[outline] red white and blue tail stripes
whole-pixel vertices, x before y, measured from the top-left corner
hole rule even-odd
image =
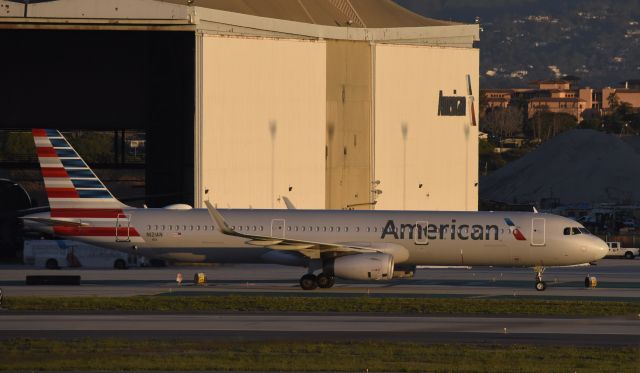
[[[67,141],[60,132],[54,129],[32,129],[37,153],[43,176],[45,187],[51,210],[51,219],[80,219],[86,225],[78,226],[54,226],[54,231],[58,234],[68,236],[82,236],[118,238],[138,236],[137,230],[129,226],[129,219],[124,209],[129,208],[114,197]]]

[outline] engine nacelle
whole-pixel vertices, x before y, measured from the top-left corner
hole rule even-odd
[[[338,257],[325,262],[323,270],[326,273],[343,279],[352,280],[388,280],[392,279],[394,270],[394,259],[392,255],[381,253],[364,253],[342,256]]]

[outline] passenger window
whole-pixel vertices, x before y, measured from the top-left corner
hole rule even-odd
[[[337,229],[337,232],[340,232],[341,227],[340,229],[339,225],[336,229]]]
[[[183,230],[186,231],[187,230],[187,226],[185,225],[183,225]]]
[[[367,232],[370,232],[371,230],[371,228],[369,227],[367,227]]]
[[[256,231],[257,229],[258,228],[254,225],[253,227],[253,231]]]
[[[563,234],[566,235],[570,235],[571,233],[571,228],[566,227],[565,229],[564,227]]]
[[[377,232],[377,227],[374,227],[374,232]]]
[[[295,231],[298,231],[299,229],[299,227],[297,226],[295,226]]]
[[[198,230],[199,231],[201,227],[198,225],[197,227],[196,225],[196,230]]]
[[[330,232],[333,232],[334,227],[333,229],[333,227],[329,227]]]
[[[302,231],[305,231],[306,229],[305,225],[304,227],[303,225],[301,228]]]
[[[250,227],[248,226],[246,226],[246,231],[249,231],[250,229]]]
[[[163,231],[164,231],[166,227],[164,226],[166,225],[162,225],[161,228]]]
[[[287,229],[287,231],[291,231],[291,226],[288,226]]]
[[[348,232],[348,227],[344,227],[344,231],[347,232]]]
[[[147,225],[147,230],[151,230],[151,225]]]
[[[355,228],[357,233],[358,232],[360,231],[360,227],[357,227]]]
[[[263,226],[260,226],[259,229],[261,231],[263,231]]]
[[[191,232],[192,231],[194,230],[194,226],[192,224],[190,227]]]
[[[203,226],[203,230],[205,230],[205,232],[208,228],[208,226]]]

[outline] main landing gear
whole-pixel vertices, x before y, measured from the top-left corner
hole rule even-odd
[[[542,275],[544,272],[545,268],[541,266],[537,266],[533,269],[536,273],[536,282],[535,287],[537,291],[544,291],[546,288],[546,284],[542,279]]]
[[[303,290],[313,290],[318,287],[323,288],[331,288],[335,283],[335,277],[322,273],[316,276],[310,273],[301,277],[300,281],[300,285]]]

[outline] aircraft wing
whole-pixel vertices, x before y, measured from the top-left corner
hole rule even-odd
[[[223,234],[239,237],[246,238],[248,244],[267,247],[276,250],[280,250],[297,251],[309,257],[315,258],[319,257],[321,253],[332,252],[350,252],[357,253],[368,252],[368,253],[380,251],[370,247],[336,243],[330,243],[266,236],[246,234],[238,232],[232,229],[216,208],[208,201],[205,201],[205,204],[213,221]]]

